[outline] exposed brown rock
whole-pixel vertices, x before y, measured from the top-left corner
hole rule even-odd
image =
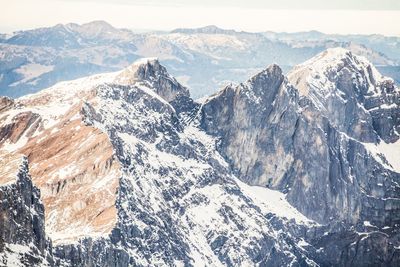
[[[0,151],[0,186],[3,185],[13,182],[15,182],[19,168],[20,164],[21,164],[22,156],[21,154],[14,153],[12,154],[5,152]]]
[[[8,114],[3,113],[0,117],[13,116],[11,123],[4,123],[5,119],[0,122],[0,151],[8,156],[3,158],[0,164],[5,165],[12,161],[22,154],[28,156],[30,172],[34,184],[40,188],[46,216],[46,230],[55,243],[68,241],[88,235],[93,236],[110,233],[116,221],[116,213],[115,202],[119,176],[119,163],[114,159],[112,147],[107,135],[96,128],[85,125],[79,115],[81,103],[72,106],[64,115],[59,117],[54,125],[50,127],[44,127],[46,119],[28,109],[51,103],[51,98],[47,96],[23,100],[24,109],[19,113],[14,110]],[[25,138],[27,142],[6,153],[6,144],[13,144]],[[0,183],[7,183],[13,175],[9,174],[0,177]],[[86,91],[85,100],[93,99],[94,95],[93,91]],[[17,169],[14,163],[10,168],[0,168],[4,172]]]
[[[27,112],[22,112],[18,114],[12,118],[12,123],[6,125],[2,127],[0,125],[0,142],[3,142],[7,140],[11,143],[16,143],[24,133],[26,137],[30,137],[37,128],[39,127],[41,119],[39,115],[29,111]]]

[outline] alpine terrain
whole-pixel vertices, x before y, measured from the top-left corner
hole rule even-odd
[[[116,71],[126,67],[134,60],[145,57],[157,57],[160,61],[181,84],[187,85],[194,100],[216,92],[228,83],[238,83],[261,71],[268,65],[275,63],[279,64],[285,73],[298,64],[329,48],[336,47],[343,47],[358,55],[364,56],[384,74],[394,78],[396,83],[400,84],[400,37],[388,37],[380,35],[330,35],[313,31],[309,32],[291,33],[260,32],[256,33],[222,29],[212,25],[194,29],[176,29],[169,32],[151,32],[139,33],[126,29],[116,28],[104,21],[94,21],[80,25],[75,23],[60,24],[50,27],[19,31],[9,34],[0,34],[0,95],[14,98],[33,93],[62,81],[75,79],[95,74]]]
[[[187,88],[179,83],[156,58],[142,58],[122,70],[58,83],[42,91],[15,99],[0,97],[0,265],[5,266],[400,266],[400,90],[391,78],[382,76],[366,58],[357,56],[345,48],[330,48],[290,70],[286,76],[276,63],[269,66],[246,81],[236,85],[228,85],[215,94],[200,101],[192,100]]]

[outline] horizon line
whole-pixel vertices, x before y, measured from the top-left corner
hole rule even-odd
[[[119,30],[128,30],[135,34],[149,34],[157,32],[166,33],[171,33],[177,30],[196,30],[205,28],[210,27],[215,27],[220,30],[227,31],[233,31],[236,33],[248,33],[252,34],[263,33],[289,34],[310,33],[315,33],[325,35],[334,35],[349,36],[353,35],[360,36],[381,36],[390,38],[391,37],[400,38],[400,34],[396,35],[390,35],[379,33],[372,33],[368,34],[364,33],[328,33],[320,30],[314,29],[295,31],[280,31],[267,29],[263,31],[254,31],[242,30],[232,27],[222,27],[216,24],[204,24],[203,26],[193,27],[185,27],[185,26],[168,29],[158,29],[134,27],[121,27],[115,26],[111,23],[104,19],[98,19],[85,22],[75,22],[73,21],[65,23],[60,22],[49,25],[45,25],[37,27],[32,28],[18,29],[9,31],[1,29],[3,28],[0,25],[0,34],[10,35],[15,34],[22,32],[31,31],[39,29],[49,28],[53,28],[59,25],[67,26],[69,24],[75,24],[81,26],[92,23],[98,22],[102,22],[106,23],[112,27]]]

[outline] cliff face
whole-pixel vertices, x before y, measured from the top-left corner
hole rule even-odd
[[[285,192],[290,202],[308,216],[322,223],[327,223],[339,219],[353,224],[362,221],[370,221],[379,226],[393,226],[399,222],[398,212],[400,203],[398,197],[400,189],[398,185],[399,171],[393,155],[376,154],[375,147],[398,139],[399,118],[396,114],[399,110],[398,102],[399,90],[391,85],[389,79],[382,78],[373,67],[342,49],[332,49],[297,67],[289,76],[290,83],[282,74],[278,66],[273,66],[244,83],[235,88],[228,87],[207,101],[202,108],[202,126],[207,132],[220,138],[219,150],[227,159],[243,180],[252,184],[265,186]],[[389,107],[387,111],[379,112],[368,104],[374,101],[381,103],[382,109]],[[385,124],[385,130],[378,129],[380,124]],[[395,115],[387,117],[386,112]]]
[[[8,177],[8,181],[2,180],[0,188],[0,263],[4,266],[42,266],[54,264],[51,246],[51,241],[46,238],[44,226],[44,207],[40,199],[40,192],[32,183],[29,173],[27,159],[21,155],[13,157],[3,154],[1,162],[2,170],[4,170],[6,165],[14,170],[11,172],[1,172],[2,178]]]
[[[194,102],[183,87],[154,59],[145,59],[120,72],[94,76],[57,85],[38,94],[14,100],[6,99],[0,101],[0,150],[4,158],[1,168],[0,188],[2,213],[15,219],[1,221],[4,225],[4,244],[20,244],[27,252],[35,243],[34,261],[51,266],[95,266],[204,265],[221,266],[256,265],[271,266],[294,265],[298,266],[367,265],[395,266],[400,259],[399,240],[399,175],[394,155],[387,152],[397,145],[397,102],[398,89],[389,85],[389,80],[374,75],[374,82],[370,87],[382,92],[382,97],[374,96],[380,107],[388,105],[392,119],[387,118],[369,105],[368,96],[349,95],[347,99],[340,91],[354,92],[345,77],[359,77],[345,74],[351,67],[342,67],[330,81],[328,93],[316,87],[314,81],[304,77],[311,67],[298,67],[287,79],[278,66],[273,65],[237,87],[229,86],[200,105]],[[20,153],[30,159],[23,164],[26,176],[28,164],[32,180],[24,178],[24,194],[17,186],[22,178],[15,179]],[[0,254],[3,259],[12,258],[10,250],[3,244]],[[324,74],[328,73],[319,64],[318,57],[311,66]],[[347,52],[342,55],[344,62],[350,57],[354,61],[359,60]],[[30,265],[19,256],[14,260],[22,266]],[[24,242],[17,240],[22,230],[26,232]],[[379,132],[376,120],[388,128]],[[23,201],[20,195],[33,196]],[[23,210],[13,213],[20,205]]]
[[[313,222],[304,217],[289,205],[279,193],[273,198],[279,206],[285,205],[288,215],[281,214],[275,219],[280,221],[281,226],[271,223],[265,215],[270,212],[269,206],[261,210],[252,204],[256,197],[251,190],[245,193],[236,177],[232,176],[229,167],[215,150],[211,139],[194,124],[186,125],[180,121],[188,121],[184,114],[177,114],[173,106],[161,98],[153,97],[151,92],[135,86],[103,85],[96,88],[100,101],[97,108],[86,103],[83,112],[86,123],[107,132],[123,169],[116,203],[118,210],[118,221],[109,238],[107,245],[95,240],[94,247],[104,247],[112,252],[97,254],[78,246],[57,247],[57,257],[70,259],[66,265],[80,264],[91,262],[100,265],[116,261],[121,265],[151,265],[157,262],[172,266],[181,264],[192,265],[202,264],[219,265],[223,264],[232,265],[261,263],[271,265],[308,261],[312,262],[305,253],[299,251],[296,244],[300,238],[278,231],[289,226],[289,221],[278,218],[287,216],[298,221],[299,225],[313,225]],[[262,197],[266,197],[271,190],[260,188]],[[65,251],[72,251],[76,258],[65,257]],[[291,247],[290,251],[286,252],[285,247]],[[268,201],[261,199],[262,204]]]
[[[5,154],[22,154],[27,156],[33,182],[41,190],[42,200],[45,207],[46,229],[54,243],[70,242],[85,236],[97,236],[110,232],[116,221],[115,194],[118,185],[119,165],[114,159],[112,146],[106,134],[92,127],[86,127],[80,116],[81,104],[82,99],[95,101],[95,94],[90,88],[100,80],[88,78],[75,82],[67,82],[49,90],[45,90],[39,94],[15,100],[12,106],[0,113],[0,130],[3,134],[0,139],[0,150]],[[79,83],[80,89],[74,91]]]

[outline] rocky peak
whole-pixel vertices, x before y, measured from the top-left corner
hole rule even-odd
[[[254,76],[247,81],[235,87],[229,86],[224,89],[219,93],[205,101],[202,107],[201,114],[202,127],[210,134],[221,137],[219,149],[232,165],[232,166],[242,178],[251,184],[265,185],[270,177],[279,177],[283,174],[280,169],[289,162],[290,154],[285,152],[280,146],[279,150],[279,155],[288,159],[272,157],[266,153],[264,149],[273,149],[274,144],[274,140],[271,136],[271,128],[269,128],[269,122],[275,116],[280,117],[285,110],[291,110],[286,113],[295,112],[296,106],[288,103],[292,93],[294,93],[285,80],[280,67],[274,64]],[[296,119],[295,115],[286,118],[291,121],[287,127],[288,134],[291,135],[292,128],[294,127]],[[286,98],[280,102],[276,101],[280,95]],[[265,166],[270,164],[275,165],[275,169],[270,168]],[[274,109],[278,109],[277,114],[272,114]]]
[[[266,90],[267,90],[271,88],[277,88],[283,82],[284,78],[284,77],[282,73],[282,69],[276,64],[272,64],[262,71],[250,78],[247,83],[250,84],[252,88],[255,93],[264,94]]]
[[[393,86],[393,81],[389,78],[382,76],[370,62],[364,57],[354,55],[351,51],[340,47],[328,49],[307,61],[295,67],[288,75],[289,80],[296,86],[303,95],[314,94],[320,94],[326,97],[331,93],[335,94],[339,90],[343,90],[340,83],[345,81],[353,87],[349,88],[349,92],[343,91],[347,95],[352,94],[360,98],[382,93],[382,85]]]
[[[363,57],[357,56],[343,48],[332,48],[321,53],[306,62],[295,67],[288,75],[288,79],[298,90],[300,95],[308,98],[321,113],[328,118],[331,123],[341,131],[363,142],[376,142],[380,138],[388,142],[397,141],[400,121],[398,117],[399,111],[399,99],[400,91],[394,84],[392,79],[382,76],[370,62]]]
[[[177,80],[169,74],[164,66],[162,66],[157,58],[144,58],[135,62],[131,65],[125,69],[115,78],[114,82],[121,85],[133,85],[139,83],[145,83],[153,87],[155,92],[167,101],[170,102],[174,100],[178,95],[187,96],[188,98],[189,94],[188,89],[179,84]]]
[[[278,66],[273,65],[238,86],[229,86],[204,102],[200,109],[191,109],[195,117],[189,124],[184,116],[175,116],[179,107],[189,111],[191,104],[186,90],[155,59],[143,59],[121,72],[99,75],[64,83],[17,101],[13,108],[0,113],[0,133],[18,132],[18,143],[8,136],[0,148],[8,157],[0,156],[0,165],[14,167],[10,169],[3,168],[0,194],[6,201],[0,201],[0,213],[11,219],[0,230],[10,237],[5,243],[20,244],[26,250],[31,247],[31,240],[36,240],[36,251],[43,250],[31,261],[16,260],[34,266],[48,259],[49,266],[148,266],[157,263],[168,266],[183,265],[187,266],[210,265],[279,266],[286,265],[323,266],[370,265],[395,266],[400,257],[398,234],[399,214],[399,175],[386,168],[383,157],[371,155],[364,144],[345,134],[318,107],[312,95],[300,96],[295,88],[288,83]],[[39,192],[25,179],[22,187],[14,186],[17,153],[27,154],[33,183],[40,188],[43,205],[39,205]],[[1,257],[17,254],[19,247],[2,244],[0,238],[0,262],[13,265]],[[44,226],[54,245],[47,247]],[[345,116],[352,116],[351,110],[346,110]],[[2,246],[10,250],[3,253]],[[28,230],[19,232],[19,227]]]
[[[245,82],[242,83],[235,87],[228,85],[218,93],[206,100],[203,106],[203,111],[211,112],[223,120],[232,119],[237,116],[239,117],[249,115],[249,118],[253,120],[258,120],[263,116],[250,116],[250,114],[247,114],[250,110],[260,112],[267,114],[276,96],[284,81],[281,68],[278,65],[274,64],[269,66],[264,70],[255,75]],[[207,120],[207,116],[202,116],[204,127],[211,129],[206,125],[211,122],[214,126],[224,128],[228,126],[224,123],[212,123],[213,122]]]
[[[395,111],[389,120],[387,114],[374,116],[365,106],[367,95],[363,98],[362,82],[375,85],[384,78],[362,59],[343,49],[331,49],[299,66],[290,74],[288,83],[277,66],[272,66],[235,88],[228,87],[205,102],[201,109],[202,119],[202,126],[208,133],[219,137],[219,150],[239,176],[247,183],[270,187],[286,193],[291,203],[315,220],[326,223],[335,218],[351,223],[367,219],[381,225],[397,223],[397,219],[392,216],[396,209],[389,209],[376,216],[370,208],[374,203],[376,180],[385,179],[391,184],[399,176],[393,173],[387,178],[387,166],[378,160],[367,149],[381,138],[388,137],[387,133],[396,133],[391,122],[399,118]],[[388,198],[396,194],[388,187],[384,187],[380,193]],[[358,160],[357,155],[362,155],[370,164]],[[347,191],[353,192],[349,198],[340,192]],[[352,82],[358,74],[364,75]],[[383,96],[378,100],[387,103]],[[369,180],[370,174],[375,179]],[[365,187],[372,190],[365,191]]]

